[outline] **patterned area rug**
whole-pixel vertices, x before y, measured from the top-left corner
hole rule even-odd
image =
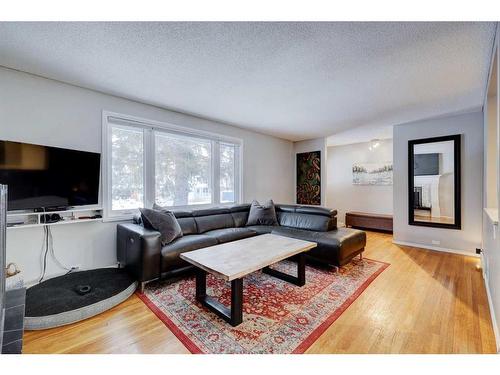
[[[306,286],[299,287],[260,272],[256,272],[244,278],[244,310],[243,323],[236,327],[231,326],[195,301],[195,276],[158,283],[152,283],[146,287],[145,294],[137,294],[192,353],[303,353],[347,308],[389,264],[366,259],[356,260],[336,271],[307,266],[306,273]],[[209,275],[207,279],[207,294],[217,298],[222,303],[228,306],[230,302],[230,283]],[[296,274],[296,263],[284,261],[272,267],[291,274]]]

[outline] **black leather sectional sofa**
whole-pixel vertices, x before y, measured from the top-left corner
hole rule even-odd
[[[245,204],[228,207],[195,210],[189,211],[173,211],[182,229],[183,236],[162,247],[159,232],[145,228],[142,224],[139,216],[135,217],[133,223],[119,224],[117,228],[117,256],[121,267],[125,267],[141,284],[141,290],[147,282],[163,277],[174,276],[193,267],[178,257],[181,253],[266,233],[271,233],[315,242],[319,245],[308,253],[308,258],[328,265],[341,266],[349,262],[356,256],[363,252],[366,242],[366,235],[363,231],[347,228],[337,228],[337,211],[326,208],[294,205],[275,205],[279,225],[274,226],[260,225],[246,226],[250,205]]]

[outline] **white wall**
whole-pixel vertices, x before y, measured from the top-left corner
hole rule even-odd
[[[487,101],[485,104],[485,152],[485,207],[494,208],[498,208],[497,180],[498,160],[497,129],[497,108],[498,96],[496,95],[491,97],[487,97]]]
[[[203,130],[243,139],[243,201],[272,198],[277,202],[294,203],[294,165],[293,143],[288,141],[223,124],[163,109],[73,86],[0,67],[0,139],[27,142],[97,152],[101,152],[101,122],[102,110],[106,110]],[[53,227],[55,249],[62,262],[68,265],[79,265],[84,268],[93,268],[115,264],[115,241],[116,223],[80,223]],[[17,228],[7,230],[7,260],[18,263],[24,273],[25,280],[33,280],[40,272],[40,251],[42,243],[42,228]],[[63,272],[51,264],[49,268],[49,275]]]
[[[474,254],[476,248],[480,247],[481,241],[483,182],[483,112],[478,112],[470,113],[411,123],[395,126],[393,139],[394,153],[394,241],[417,244],[423,247],[433,246],[448,250],[458,251],[469,254]],[[462,229],[458,230],[412,226],[408,225],[408,140],[450,135],[462,133],[461,187],[462,217]],[[439,244],[431,242],[438,240]]]
[[[294,188],[294,203],[296,203],[296,154],[300,153],[316,151],[320,151],[321,153],[321,206],[325,206],[326,199],[327,181],[327,138],[318,138],[314,139],[296,142],[294,142],[293,168]]]
[[[371,213],[392,214],[393,210],[393,186],[371,185],[352,185],[352,167],[354,163],[364,163],[385,162],[393,160],[393,143],[391,139],[379,140],[379,146],[371,151],[369,150],[370,142],[366,142],[347,145],[328,147],[327,158],[327,185],[326,204],[327,206],[338,210],[338,217],[339,223],[345,223],[345,213],[349,211],[358,211]]]
[[[491,315],[496,339],[497,351],[500,352],[500,239],[498,204],[500,191],[497,186],[500,186],[500,177],[498,160],[500,159],[500,151],[498,147],[500,132],[500,119],[498,109],[500,105],[498,94],[500,90],[499,72],[499,26],[497,26],[496,37],[492,56],[490,77],[487,97],[484,104],[484,140],[485,146],[484,158],[486,162],[484,168],[484,206],[493,210],[491,216],[485,213],[483,215],[483,228],[482,261],[483,275],[485,279]]]

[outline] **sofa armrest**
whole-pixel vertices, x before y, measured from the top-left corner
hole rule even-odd
[[[130,223],[117,225],[117,257],[121,267],[125,267],[129,273],[133,276],[140,282],[146,282],[158,278],[160,273],[161,257],[161,243],[160,232],[144,228],[142,225]]]
[[[328,227],[328,231],[334,230],[337,229],[337,215],[336,217],[337,212],[335,209],[335,216],[332,216],[330,220],[329,219]]]

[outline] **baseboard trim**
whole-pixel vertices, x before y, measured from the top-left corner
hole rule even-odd
[[[497,323],[495,312],[493,305],[491,294],[488,281],[485,274],[483,269],[483,278],[485,285],[486,292],[489,306],[490,316],[492,323],[495,338],[497,353],[500,353],[500,334],[499,329]]]
[[[429,245],[416,243],[393,240],[392,242],[397,245],[406,246],[424,249],[429,250],[451,253],[460,255],[467,256],[479,257],[480,256],[474,253],[461,250],[444,248],[436,246]]]

